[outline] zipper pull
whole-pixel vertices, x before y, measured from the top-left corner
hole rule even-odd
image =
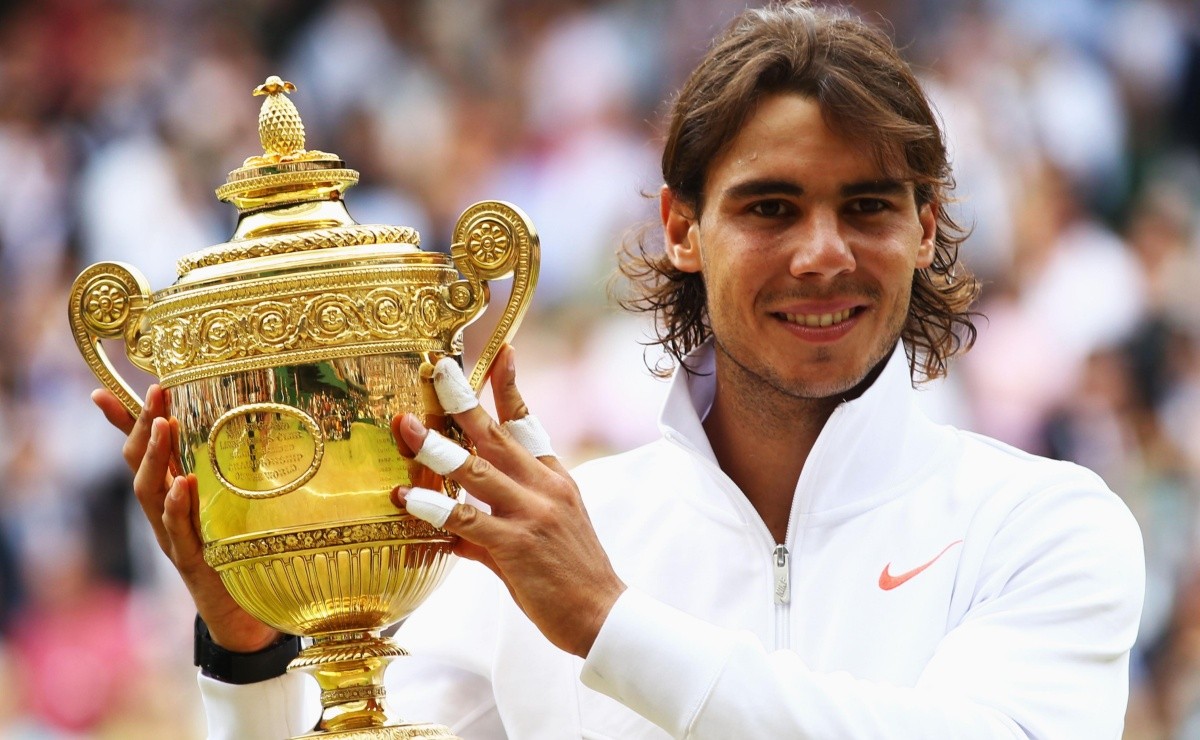
[[[788,604],[790,600],[789,565],[789,552],[785,545],[777,545],[774,549],[772,554],[774,578],[774,600],[777,605]]]

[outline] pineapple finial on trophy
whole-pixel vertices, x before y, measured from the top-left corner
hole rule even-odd
[[[297,108],[286,95],[296,90],[296,86],[290,82],[282,80],[279,76],[272,75],[252,91],[255,96],[266,96],[259,113],[259,135],[264,151],[264,157],[276,162],[289,160],[304,154],[305,136],[304,127]]]
[[[264,153],[246,158],[241,166],[229,173],[226,183],[216,190],[218,199],[234,203],[243,215],[260,212],[264,209],[305,202],[338,201],[345,190],[358,182],[359,172],[347,168],[338,155],[313,149],[305,150],[305,129],[298,110],[286,95],[297,90],[296,85],[272,74],[252,91],[254,96],[265,96],[258,117],[259,137]],[[263,223],[240,223],[234,241],[253,231],[262,236]],[[344,225],[353,222],[343,210],[340,214],[325,214],[322,218]]]

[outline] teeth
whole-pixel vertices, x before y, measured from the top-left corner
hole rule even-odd
[[[794,324],[811,327],[827,327],[847,320],[853,312],[853,309],[845,309],[845,310],[829,314],[783,314],[787,321]]]

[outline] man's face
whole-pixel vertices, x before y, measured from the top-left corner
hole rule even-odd
[[[764,99],[727,148],[710,166],[698,220],[664,189],[662,206],[668,254],[678,270],[702,273],[707,290],[708,310],[721,364],[727,358],[753,378],[795,398],[826,398],[854,388],[886,357],[897,340],[907,317],[914,270],[928,266],[933,259],[936,218],[931,205],[916,206],[912,183],[886,179],[868,148],[827,128],[817,102],[797,94],[779,94]]]

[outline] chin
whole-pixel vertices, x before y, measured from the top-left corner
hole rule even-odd
[[[777,386],[778,389],[795,398],[811,400],[826,399],[849,394],[857,388],[863,381],[865,375],[848,378],[844,376],[836,377],[813,378],[799,379],[789,383],[784,387]]]
[[[890,351],[884,351],[879,358],[865,357],[843,360],[828,352],[819,352],[817,357],[804,362],[805,369],[802,373],[789,372],[777,373],[771,372],[764,376],[776,389],[792,397],[804,399],[824,399],[841,396],[851,398],[859,396],[876,376],[876,372],[890,356]]]

